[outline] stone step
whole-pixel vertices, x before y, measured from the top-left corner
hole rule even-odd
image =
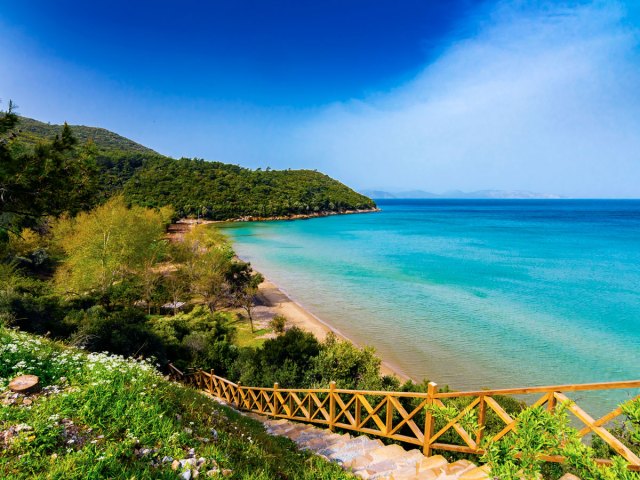
[[[335,442],[330,444],[325,447],[318,450],[316,452],[327,456],[340,451],[362,448],[364,452],[366,445],[359,441],[355,442],[353,441],[360,437],[351,438],[348,434],[344,439]],[[370,448],[375,448],[372,444]]]
[[[273,435],[285,436],[293,441],[302,449],[311,451],[330,461],[338,463],[361,479],[374,480],[490,480],[488,466],[478,467],[470,461],[462,460],[450,463],[441,455],[426,457],[417,449],[407,450],[396,444],[386,445],[379,439],[373,439],[363,435],[354,437],[349,434],[339,434],[324,428],[282,419],[274,419],[250,413],[247,416],[263,423],[267,432]]]
[[[266,431],[271,434],[274,435],[284,436],[287,434],[286,433],[290,432],[296,428],[294,425],[285,425],[271,426],[265,425]]]
[[[297,424],[288,423],[290,424],[286,424],[274,425],[265,424],[266,429],[270,433],[278,435],[285,435],[286,433],[298,428],[299,428]]]
[[[399,468],[388,476],[388,479],[393,480],[434,480],[441,474],[433,470],[424,470],[420,473],[416,464],[413,465],[407,466]]]
[[[490,470],[488,465],[484,465],[482,466],[473,468],[467,471],[460,476],[460,480],[484,480],[489,478],[489,472]],[[569,478],[564,480],[570,480]]]
[[[268,419],[263,422],[271,426],[282,425],[290,424],[293,423],[286,419]]]
[[[270,421],[267,417],[254,413],[248,412],[250,413],[245,413],[245,417],[246,416],[261,423],[265,423],[269,421]]]
[[[354,453],[350,457],[361,455],[384,446],[381,440],[377,439],[371,439],[367,437],[361,436],[349,439],[344,445],[336,445],[331,447],[334,453],[344,452],[347,453]]]
[[[296,425],[296,426],[281,433],[280,434],[296,442],[299,438],[300,440],[309,434],[308,432],[314,428],[310,426],[302,426]]]
[[[357,437],[338,448],[332,453],[328,455],[330,459],[338,461],[339,463],[343,465],[347,462],[357,457],[364,455],[370,451],[378,449],[384,444],[379,440],[372,440],[366,437]]]
[[[342,435],[336,434],[331,434],[314,438],[297,443],[305,449],[318,450],[330,447],[339,443],[347,440]]]
[[[449,464],[443,468],[443,473],[450,475],[457,475],[458,477],[470,470],[476,468],[476,465],[468,460],[460,460]]]

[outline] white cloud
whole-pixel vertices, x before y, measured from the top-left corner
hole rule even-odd
[[[533,190],[579,196],[640,196],[640,97],[640,65],[638,53],[638,34],[623,4],[600,2],[569,7],[552,4],[545,6],[500,3],[489,13],[475,18],[482,21],[473,37],[456,42],[412,81],[402,87],[361,100],[329,106],[296,130],[291,149],[311,167],[316,165],[358,187],[391,186],[441,191],[451,189],[474,190],[488,188]]]

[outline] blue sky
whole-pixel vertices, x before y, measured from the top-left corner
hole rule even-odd
[[[319,169],[356,188],[423,189],[432,191],[498,189],[546,192],[579,197],[640,197],[640,90],[640,8],[631,1],[368,1],[137,1],[34,1],[0,3],[0,99],[14,99],[21,114],[48,121],[106,127],[171,156],[192,156],[255,167]]]

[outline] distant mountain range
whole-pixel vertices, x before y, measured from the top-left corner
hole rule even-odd
[[[426,199],[430,198],[469,199],[559,199],[564,197],[556,194],[540,193],[518,190],[514,191],[496,190],[482,190],[471,192],[464,192],[456,190],[438,194],[421,190],[416,190],[393,192],[378,190],[362,190],[362,194],[374,199]]]

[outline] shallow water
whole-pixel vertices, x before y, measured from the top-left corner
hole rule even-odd
[[[457,388],[504,387],[640,379],[640,201],[546,200],[380,200],[380,213],[336,216],[306,220],[230,224],[224,229],[232,238],[237,252],[312,312],[357,342],[375,345],[382,356],[414,378],[425,378]],[[613,398],[610,393],[597,394],[589,403],[625,399],[631,392],[621,392]]]

